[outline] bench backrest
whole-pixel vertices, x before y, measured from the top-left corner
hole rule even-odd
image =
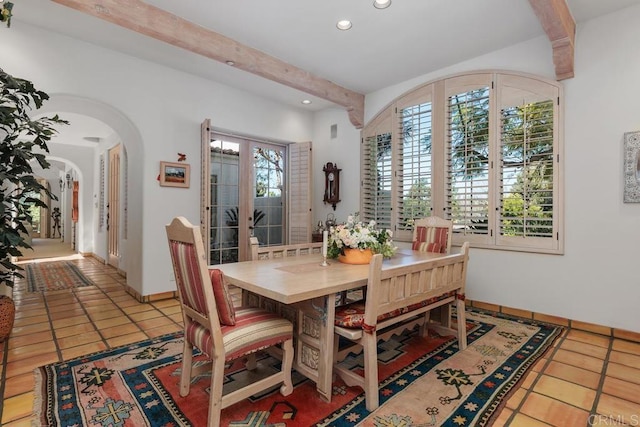
[[[303,255],[314,253],[321,253],[322,247],[322,242],[307,243],[287,245],[269,246],[260,246],[257,237],[250,237],[250,244],[251,248],[250,252],[251,260],[258,260],[279,258]]]
[[[367,328],[376,327],[378,316],[422,304],[428,309],[426,302],[451,292],[456,295],[464,295],[468,260],[469,242],[464,242],[460,253],[447,255],[441,258],[421,262],[411,265],[382,269],[382,257],[379,253],[373,257],[370,267],[365,308],[364,322]]]

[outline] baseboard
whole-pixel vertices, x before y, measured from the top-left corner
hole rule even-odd
[[[134,289],[127,285],[125,285],[127,293],[134,297],[138,302],[143,303],[147,303],[162,300],[170,299],[178,297],[177,291],[172,291],[155,294],[146,295],[142,295]]]
[[[479,301],[475,301],[467,299],[465,304],[468,306],[529,319],[563,326],[572,329],[603,335],[609,337],[617,338],[640,343],[640,332],[635,332],[617,328],[613,328],[581,321],[519,309]]]

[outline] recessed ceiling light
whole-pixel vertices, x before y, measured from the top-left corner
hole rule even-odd
[[[230,66],[234,66],[235,64],[235,62],[231,60],[227,60],[226,63],[226,64]]]
[[[307,99],[305,99],[300,102],[303,104],[308,105],[312,103],[312,101]]]
[[[391,0],[374,0],[373,4],[375,8],[380,9],[384,9],[390,6],[391,2]]]
[[[341,30],[349,30],[352,26],[352,22],[348,20],[341,20],[337,22],[336,27]]]

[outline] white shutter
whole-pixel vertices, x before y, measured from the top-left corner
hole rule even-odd
[[[363,221],[375,220],[379,228],[385,228],[392,229],[392,186],[394,182],[392,166],[392,142],[391,109],[388,109],[363,130],[361,148],[361,203],[360,216]]]
[[[395,109],[396,113],[397,133],[399,143],[394,146],[397,157],[396,190],[397,223],[396,239],[411,240],[414,219],[427,217],[432,215],[432,180],[433,176],[432,167],[433,128],[432,93],[432,86],[429,85],[398,101]]]
[[[490,111],[491,75],[476,75],[453,78],[445,83],[446,99],[446,176],[447,217],[453,221],[453,230],[455,234],[464,236],[463,240],[485,243],[490,242],[490,210],[492,206],[490,187],[491,141],[490,136]]]
[[[530,78],[510,76],[511,77],[499,77],[498,82],[500,148],[499,174],[500,190],[498,195],[499,203],[496,243],[502,245],[558,249],[557,229],[558,191],[554,177],[558,174],[556,134],[556,116],[558,89]]]
[[[201,125],[201,165],[200,188],[201,195],[200,198],[200,227],[204,245],[205,248],[210,248],[210,225],[211,220],[210,209],[211,203],[210,196],[211,192],[210,177],[209,173],[210,169],[210,144],[211,138],[210,123],[210,119],[205,119]],[[207,259],[207,263],[212,264],[210,259],[211,251],[206,249]]]
[[[311,183],[312,169],[311,142],[303,142],[289,145],[289,171],[288,175],[289,183],[289,198],[288,202],[289,214],[289,231],[288,244],[306,243],[311,242],[312,224],[312,188]]]

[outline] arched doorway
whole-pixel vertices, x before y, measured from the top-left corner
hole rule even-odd
[[[82,115],[98,120],[114,131],[113,144],[121,142],[127,154],[123,172],[127,178],[123,183],[121,194],[125,195],[126,202],[125,213],[119,217],[120,230],[127,230],[126,238],[122,239],[120,247],[123,258],[118,268],[127,273],[127,284],[135,290],[140,290],[142,286],[142,227],[128,226],[142,223],[142,168],[130,168],[126,165],[142,164],[142,139],[136,127],[123,113],[111,106],[94,100],[65,94],[50,94],[50,98],[37,113],[45,115],[58,114],[64,119],[65,113],[71,115]],[[92,248],[94,253],[101,253],[103,258],[107,260],[107,250],[106,229],[100,230],[100,199],[105,183],[98,178],[105,175],[101,168],[105,167],[107,161],[94,160],[94,169],[84,172],[94,174],[95,178],[91,188],[80,188],[80,218],[83,218],[82,209],[92,212],[91,221],[82,223],[83,228],[78,247],[81,252],[86,248]],[[101,170],[96,174],[94,170]],[[72,122],[69,127],[74,127]]]

